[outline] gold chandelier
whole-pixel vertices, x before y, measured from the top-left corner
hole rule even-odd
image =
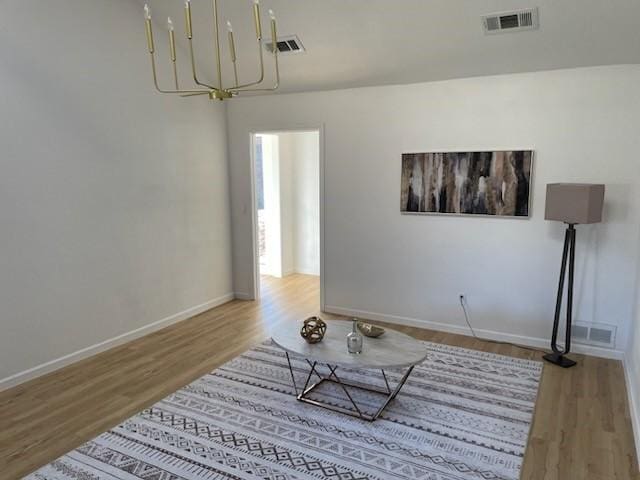
[[[144,5],[145,26],[148,49],[150,55],[154,86],[160,93],[177,94],[183,97],[202,95],[208,95],[210,99],[224,100],[244,92],[271,91],[278,89],[280,79],[279,74],[276,21],[273,11],[269,9],[273,54],[275,70],[275,83],[273,87],[267,88],[257,88],[264,80],[264,63],[262,47],[262,32],[259,0],[254,0],[253,7],[253,13],[259,56],[260,73],[257,80],[249,83],[240,84],[238,80],[237,63],[233,30],[231,23],[227,21],[229,49],[235,81],[233,86],[224,87],[222,80],[221,51],[219,29],[218,0],[212,0],[213,13],[215,58],[217,66],[217,86],[211,85],[198,79],[193,44],[193,37],[191,0],[186,0],[184,8],[185,24],[185,33],[188,41],[191,67],[193,80],[196,85],[204,88],[186,89],[180,89],[178,71],[176,63],[176,46],[174,28],[171,18],[167,19],[170,61],[172,66],[175,89],[169,90],[160,88],[156,68],[155,49],[150,9],[148,5]]]

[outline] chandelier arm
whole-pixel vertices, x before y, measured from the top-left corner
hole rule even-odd
[[[152,69],[153,79],[154,85],[157,91],[161,93],[180,94],[203,94],[210,92],[207,90],[164,90],[160,88],[157,75],[155,57],[154,53],[150,52],[151,63]]]
[[[179,85],[177,68],[176,63],[174,60],[172,63],[173,68],[173,72],[175,84],[175,89],[178,90],[180,89]]]
[[[235,60],[233,63],[234,77],[236,87],[238,84],[238,78],[237,65]]]
[[[228,28],[228,36],[229,48],[231,60],[233,66],[234,80],[234,86],[238,87],[239,81],[238,82],[237,59],[235,45],[234,36],[232,28],[230,23],[228,20],[227,24]]]
[[[201,92],[196,93],[192,93],[184,94],[180,95],[180,97],[188,97],[204,95],[208,95],[211,94],[207,91],[203,91]]]
[[[214,35],[216,55],[217,75],[218,90],[223,90],[222,81],[221,54],[220,49],[219,32],[218,9],[218,0],[212,0],[213,10],[213,16],[215,35]]]
[[[189,38],[189,44],[192,73],[193,79],[195,84],[211,89],[218,90],[217,88],[205,83],[200,81],[197,76],[196,69],[195,57],[192,38]]]
[[[262,46],[262,32],[260,12],[259,3],[256,1],[253,6],[254,20],[256,33],[256,37],[258,48],[260,67],[260,75],[258,80],[245,84],[239,85],[236,77],[235,85],[232,90],[237,89],[241,89],[257,85],[263,82],[265,73],[264,68],[264,62]],[[234,70],[236,66],[234,63]]]
[[[277,27],[275,18],[272,11],[270,9],[271,20],[270,22],[273,52],[275,65],[275,69],[276,77],[274,86],[270,88],[264,88],[252,89],[240,87],[236,89],[230,89],[233,93],[237,94],[243,92],[268,92],[276,90],[279,87],[280,79],[278,57],[277,34]],[[261,54],[261,60],[262,58],[262,50],[260,50]]]
[[[265,74],[263,54],[261,41],[259,38],[258,41],[259,56],[260,64],[260,75],[258,80],[246,84],[238,85],[230,89],[234,91],[257,85],[263,82]]]
[[[234,93],[251,92],[268,92],[277,90],[279,88],[280,80],[279,68],[277,50],[276,50],[274,54],[275,66],[276,79],[273,87],[269,88],[242,88],[244,87],[233,88],[229,90]]]
[[[198,79],[195,58],[193,43],[193,31],[192,24],[191,5],[189,0],[185,1],[185,8],[184,12],[185,16],[185,30],[186,36],[189,42],[189,48],[192,76],[195,84],[201,86],[205,87],[209,89],[216,89],[212,85],[204,83]]]

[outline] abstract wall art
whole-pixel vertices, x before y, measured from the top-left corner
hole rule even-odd
[[[515,217],[529,217],[533,151],[529,150],[510,151],[458,152],[407,153],[402,155],[401,213],[480,215]]]

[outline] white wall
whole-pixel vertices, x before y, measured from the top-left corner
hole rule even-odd
[[[260,135],[262,148],[264,201],[265,244],[266,264],[260,273],[279,277],[283,276],[283,254],[282,207],[281,185],[280,146],[277,135]]]
[[[93,1],[61,0],[54,2],[25,0],[4,2],[0,19],[0,149],[0,306],[0,380],[133,330],[163,319],[174,320],[229,298],[232,287],[228,178],[224,106],[201,98],[183,99],[153,93],[140,5],[126,0]],[[56,363],[0,383],[1,388],[62,364]],[[166,50],[160,48],[163,71],[166,75]],[[95,351],[91,349],[64,361],[69,361]],[[158,44],[164,43],[164,35],[157,34]]]
[[[640,465],[640,326],[638,325],[640,318],[636,317],[633,327],[625,360],[626,377],[629,396],[629,404],[635,437],[636,448],[639,465]]]
[[[296,230],[295,223],[294,184],[295,147],[296,141],[294,134],[284,133],[280,133],[273,136],[278,139],[279,149],[280,175],[280,197],[281,221],[282,277],[294,273],[295,269],[295,255],[294,251]]]
[[[308,132],[294,133],[295,145],[294,152],[295,156],[292,167],[293,173],[293,203],[295,207],[294,232],[294,270],[299,273],[314,275],[320,275],[320,234],[319,189],[320,185],[319,174],[319,132]]]
[[[635,316],[631,326],[624,364],[630,411],[635,437],[635,441],[638,461],[640,467],[640,284],[639,282]],[[640,198],[637,199],[640,203]],[[638,271],[640,275],[640,268]]]
[[[314,132],[294,132],[278,133],[281,182],[281,192],[283,269],[284,275],[295,272],[319,276],[319,132]]]
[[[624,350],[635,298],[639,208],[635,203],[640,164],[635,157],[640,149],[640,92],[640,66],[619,66],[476,78],[432,83],[238,99],[228,105],[234,250],[235,291],[252,292],[251,221],[246,208],[250,201],[249,131],[283,130],[324,125],[325,174],[325,309],[431,326],[466,333],[457,294],[466,293],[475,327],[484,334],[544,345],[550,334],[564,228],[563,224],[543,220],[545,184],[559,181],[601,182],[607,185],[605,223],[579,227],[575,319],[617,325],[617,350]],[[437,216],[402,216],[399,211],[400,179],[400,154],[409,151],[481,149],[533,148],[535,152],[532,219],[524,220]]]

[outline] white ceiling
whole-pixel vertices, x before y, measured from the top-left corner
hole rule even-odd
[[[303,55],[280,56],[282,92],[323,90],[348,87],[421,82],[474,76],[613,64],[640,63],[640,0],[299,0],[262,0],[264,33],[268,34],[267,9],[272,8],[278,17],[279,35],[297,34],[308,51]],[[252,19],[251,0],[220,0],[221,18],[231,20],[235,31],[241,82],[251,80],[257,73],[257,56]],[[486,36],[482,30],[481,15],[524,8],[539,6],[540,30]],[[211,0],[192,0],[197,57],[204,75],[213,80],[212,68]],[[167,15],[173,16],[180,39],[183,33],[183,2],[179,0],[150,0],[155,22],[163,25]],[[158,31],[156,27],[157,42],[167,38]],[[230,73],[228,58],[225,51],[226,74]],[[221,36],[226,51],[226,29]]]

